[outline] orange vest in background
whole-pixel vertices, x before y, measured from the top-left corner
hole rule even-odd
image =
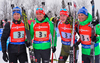
[[[25,42],[25,30],[24,23],[21,22],[20,24],[14,24],[12,21],[12,24],[10,23],[12,26],[11,25],[10,36],[10,42]]]
[[[80,24],[79,28],[79,32],[81,40],[81,43],[87,45],[91,45],[91,34],[92,28],[90,27],[90,23],[86,24],[88,25],[81,26]]]
[[[49,23],[47,22],[43,22],[45,23],[38,23],[34,24],[34,28],[33,26],[34,32],[34,40],[37,41],[48,41],[49,40],[50,28]]]

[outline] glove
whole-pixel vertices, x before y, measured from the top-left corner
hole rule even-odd
[[[32,44],[29,42],[25,41],[26,48],[27,47],[28,47]]]
[[[8,55],[5,53],[3,53],[3,60],[6,62],[8,62]]]
[[[91,24],[93,24],[93,26],[97,25],[99,23],[97,19],[94,23],[93,20]]]
[[[97,42],[96,37],[97,36],[93,36],[92,39],[93,42]]]
[[[54,47],[56,46],[52,47],[53,54],[56,50],[56,47]]]
[[[73,46],[76,48],[80,43],[81,42],[76,42]]]

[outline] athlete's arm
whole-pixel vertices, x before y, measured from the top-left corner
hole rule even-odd
[[[2,51],[2,52],[6,52],[6,46],[7,40],[10,34],[10,24],[11,23],[7,22],[4,27],[3,32],[1,38]]]

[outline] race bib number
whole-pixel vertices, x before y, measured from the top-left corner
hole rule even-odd
[[[65,38],[70,39],[71,37],[71,33],[61,32],[63,38]]]
[[[23,38],[24,36],[24,31],[17,31],[19,32],[14,32],[13,34],[13,38]]]
[[[43,38],[47,37],[47,32],[45,31],[36,31],[36,37],[39,38]]]
[[[80,35],[82,41],[90,41],[89,35]]]

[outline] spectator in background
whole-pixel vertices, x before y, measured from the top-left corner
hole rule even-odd
[[[3,28],[3,23],[1,19],[0,22],[0,28]]]
[[[6,24],[8,20],[6,18],[3,23],[3,26],[5,26],[5,24]]]

